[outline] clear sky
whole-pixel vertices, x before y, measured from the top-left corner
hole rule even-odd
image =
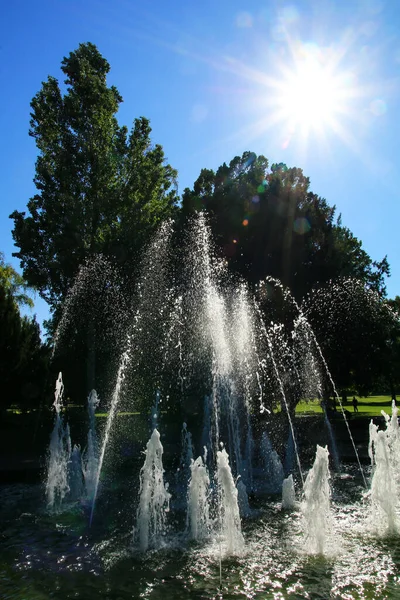
[[[0,205],[0,248],[17,269],[20,265],[10,256],[14,249],[11,234],[12,221],[7,217],[14,209],[23,210],[34,189],[33,180],[36,149],[33,140],[28,137],[30,101],[50,73],[61,80],[60,60],[82,42],[93,41],[112,66],[108,83],[116,85],[124,99],[119,114],[120,122],[130,126],[134,118],[143,115],[151,120],[154,141],[163,145],[168,160],[179,172],[179,191],[193,184],[202,167],[215,168],[247,149],[266,156],[270,161],[300,167],[311,180],[311,190],[335,205],[344,225],[351,229],[374,260],[388,255],[392,275],[388,282],[388,297],[400,295],[400,274],[399,235],[400,215],[398,162],[400,155],[400,3],[395,0],[304,0],[293,2],[258,0],[209,0],[195,1],[77,0],[15,0],[4,5],[0,25],[0,147],[2,190]],[[46,305],[37,298],[35,310],[40,321],[46,316]]]

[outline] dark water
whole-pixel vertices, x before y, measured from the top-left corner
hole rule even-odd
[[[222,598],[227,599],[361,599],[400,598],[400,538],[380,536],[371,532],[371,524],[359,490],[352,479],[336,481],[333,498],[333,526],[324,556],[307,555],[307,542],[302,531],[300,512],[282,513],[278,501],[258,500],[256,514],[243,525],[247,553],[238,558],[222,558],[220,579],[221,548],[217,542],[201,547],[189,544],[183,534],[170,534],[165,540],[166,548],[141,555],[132,545],[135,497],[121,496],[117,489],[104,494],[92,527],[88,529],[88,507],[74,506],[57,515],[49,515],[44,507],[43,488],[38,485],[14,485],[0,486],[0,600],[95,599],[122,600],[136,598],[169,600]],[[183,518],[173,528],[183,530]]]

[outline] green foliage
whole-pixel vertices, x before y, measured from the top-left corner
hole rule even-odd
[[[136,120],[129,136],[126,127],[120,127],[115,116],[122,99],[115,86],[108,87],[106,77],[111,67],[93,44],[85,43],[63,60],[61,68],[65,77],[66,93],[62,94],[57,79],[50,76],[31,102],[30,134],[35,140],[39,153],[36,163],[35,185],[38,191],[28,203],[28,213],[15,211],[11,216],[14,221],[13,237],[20,250],[15,255],[20,259],[25,279],[38,289],[53,311],[60,305],[84,260],[101,253],[124,265],[132,262],[134,255],[161,220],[172,214],[176,203],[175,182],[176,172],[166,163],[161,145],[151,145],[149,121],[143,117]]]
[[[0,282],[0,395],[1,401],[0,408],[4,409],[14,404],[24,409],[38,406],[45,391],[49,353],[48,348],[41,343],[39,326],[34,318],[21,317],[13,295],[9,289]]]
[[[388,300],[387,304],[391,311],[393,318],[392,322],[393,324],[390,330],[390,334],[388,337],[386,347],[387,361],[385,365],[385,372],[386,380],[389,385],[389,390],[393,398],[396,394],[400,394],[400,296],[396,296],[393,300]]]
[[[257,283],[268,275],[278,278],[291,289],[293,293],[299,300],[318,283],[323,283],[340,276],[357,277],[384,296],[384,277],[390,273],[386,257],[380,262],[374,262],[362,248],[361,242],[346,228],[342,226],[340,218],[335,222],[335,208],[328,205],[326,200],[309,191],[309,180],[299,168],[289,168],[282,163],[272,165],[269,170],[267,158],[246,151],[241,157],[235,157],[227,166],[225,162],[215,173],[211,170],[203,169],[192,190],[186,189],[183,194],[182,211],[185,216],[202,209],[208,212],[214,236],[232,267],[253,283]]]
[[[32,299],[27,294],[30,288],[22,276],[9,264],[5,263],[4,254],[0,251],[0,284],[10,295],[17,306],[26,306],[32,309],[34,304]]]
[[[317,336],[335,382],[339,389],[354,389],[364,396],[376,389],[386,389],[390,380],[390,373],[394,366],[399,364],[395,357],[395,350],[390,341],[399,336],[399,318],[387,302],[381,299],[378,293],[369,288],[359,280],[343,278],[313,290],[304,301],[303,309]],[[329,395],[333,390],[327,390]]]

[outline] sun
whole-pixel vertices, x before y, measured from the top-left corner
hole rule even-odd
[[[256,137],[269,131],[273,133],[278,144],[284,149],[290,146],[295,147],[298,152],[306,152],[310,148],[320,148],[329,153],[332,139],[336,137],[357,152],[357,141],[352,133],[353,129],[352,125],[361,119],[358,109],[362,96],[366,93],[365,89],[361,89],[357,81],[357,71],[354,65],[346,60],[346,48],[322,47],[314,43],[288,42],[287,51],[280,56],[267,52],[268,68],[265,67],[266,57],[263,58],[264,67],[250,68],[242,63],[233,63],[237,73],[248,80],[253,93],[245,105],[247,113],[254,115],[254,120],[248,127],[248,136]],[[240,133],[241,137],[247,134],[245,126]]]
[[[345,74],[335,70],[334,65],[322,61],[320,57],[310,54],[303,53],[295,61],[292,69],[286,69],[283,73],[281,79],[276,83],[274,101],[276,113],[276,120],[286,124],[291,133],[300,132],[307,137],[314,132],[327,135],[330,129],[337,133],[340,128],[340,119],[345,116],[349,106],[350,89]]]
[[[288,74],[278,88],[276,102],[282,119],[289,122],[295,127],[320,130],[334,123],[340,112],[343,112],[343,101],[344,91],[339,76],[324,68],[314,60],[306,60],[299,64],[294,72]]]

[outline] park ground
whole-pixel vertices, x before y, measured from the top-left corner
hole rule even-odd
[[[358,402],[358,412],[354,412],[354,410],[352,402],[353,396],[349,396],[347,401],[342,402],[343,408],[350,413],[355,418],[370,418],[377,417],[382,415],[382,410],[391,417],[392,411],[392,401],[390,395],[378,395],[376,396],[369,396],[367,397],[355,396]],[[296,408],[296,414],[301,415],[311,415],[322,414],[322,409],[319,400],[311,400],[309,401],[303,401],[298,404]],[[337,411],[340,411],[340,406],[337,401]]]

